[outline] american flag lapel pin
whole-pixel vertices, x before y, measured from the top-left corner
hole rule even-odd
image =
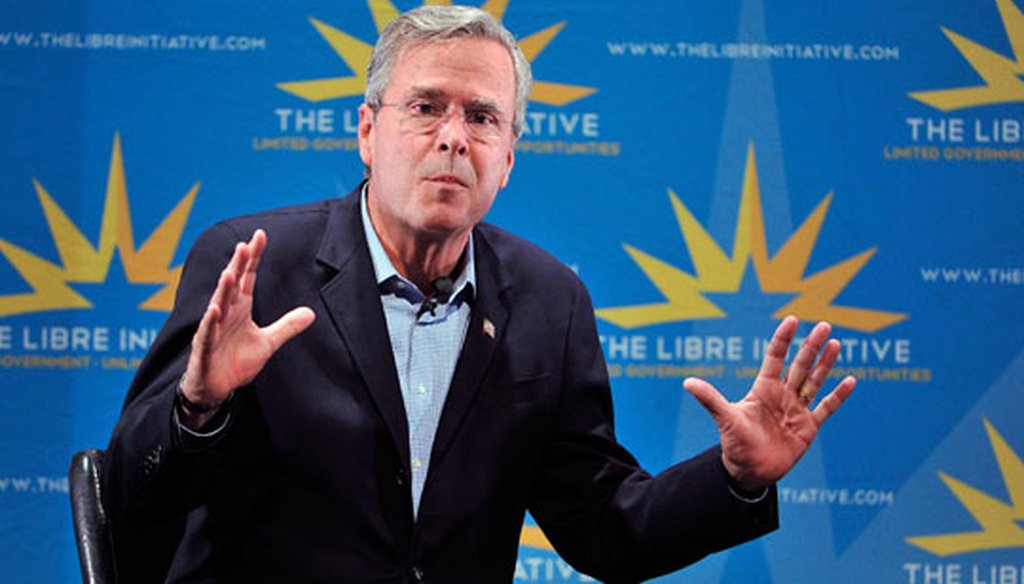
[[[483,322],[483,333],[492,339],[495,339],[496,335],[496,329],[494,323],[490,320],[484,317]]]

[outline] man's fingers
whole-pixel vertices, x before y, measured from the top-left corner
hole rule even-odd
[[[255,283],[257,269],[263,252],[266,246],[266,233],[261,229],[257,229],[253,234],[248,244],[248,258],[242,275],[240,281],[241,294],[251,295],[253,291]]]
[[[255,276],[259,261],[266,244],[266,236],[262,229],[257,229],[249,242],[237,242],[232,256],[222,272],[218,285],[210,302],[219,306],[222,312],[227,312],[230,306],[236,303],[242,294],[251,294],[255,283]]]
[[[837,358],[840,348],[840,344],[838,340],[833,339],[827,342],[817,363],[801,385],[795,390],[800,398],[807,403],[811,403],[818,392],[824,384]]]
[[[839,384],[829,395],[824,398],[812,412],[815,423],[820,427],[842,404],[847,399],[854,389],[856,384],[856,378],[849,376],[842,380]]]
[[[218,307],[217,321],[226,312],[231,294],[231,289],[234,288],[236,280],[233,272],[226,268],[221,274],[216,288],[213,293],[209,302],[209,306]]]
[[[263,329],[270,343],[272,352],[276,352],[283,344],[310,326],[315,320],[315,313],[309,307],[297,307]]]
[[[212,331],[221,316],[221,311],[219,307],[211,302],[208,306],[193,336],[188,363],[188,377],[193,381],[197,381],[203,376],[206,369],[211,342]]]
[[[711,415],[717,422],[725,413],[729,404],[728,400],[716,389],[708,382],[699,378],[690,377],[684,380],[683,385],[686,390],[694,396],[697,400]]]
[[[243,241],[236,244],[234,252],[230,261],[224,272],[231,274],[232,278],[232,287],[227,289],[224,301],[227,305],[234,304],[237,300],[240,293],[240,284],[243,280],[248,262],[251,255],[249,245]]]
[[[211,303],[208,307],[201,320],[193,337],[192,344],[192,352],[203,352],[209,344],[209,340],[212,323],[220,319],[220,313],[219,307]]]
[[[785,359],[799,323],[795,317],[787,316],[779,325],[775,331],[766,351],[762,364],[759,375],[773,379],[781,378]]]
[[[831,331],[831,326],[824,322],[819,322],[812,330],[801,346],[787,373],[786,381],[788,387],[797,392],[804,391],[803,385],[806,378]]]

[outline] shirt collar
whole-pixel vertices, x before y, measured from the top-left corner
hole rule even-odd
[[[417,287],[412,282],[400,275],[387,255],[369,217],[367,202],[368,192],[368,183],[364,183],[361,193],[361,212],[362,224],[370,253],[377,283],[383,291],[388,289],[382,285],[393,279],[397,279],[407,283],[411,290],[419,292]],[[476,286],[474,251],[474,238],[471,232],[465,252],[466,257],[463,268],[454,281],[453,292],[449,298],[463,298],[467,295],[471,295]],[[463,290],[468,286],[468,290],[463,295]],[[416,302],[422,301],[422,292],[420,297]]]

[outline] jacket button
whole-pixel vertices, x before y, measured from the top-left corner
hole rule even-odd
[[[145,456],[142,463],[143,469],[143,477],[147,479],[152,478],[156,473],[162,464],[165,450],[162,445],[158,445]]]
[[[395,477],[396,484],[401,487],[404,487],[406,483],[405,478],[405,474],[404,469],[400,468],[396,474]]]
[[[413,578],[415,582],[424,582],[424,574],[422,569],[415,565],[412,569]]]

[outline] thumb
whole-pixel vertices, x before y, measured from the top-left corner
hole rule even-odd
[[[304,306],[293,309],[263,329],[272,347],[272,351],[276,351],[285,343],[309,327],[315,321],[315,313],[309,308]]]
[[[714,418],[718,420],[726,413],[729,403],[716,388],[706,381],[699,378],[691,377],[684,380],[683,385],[685,390],[694,396],[697,400],[709,413]]]

